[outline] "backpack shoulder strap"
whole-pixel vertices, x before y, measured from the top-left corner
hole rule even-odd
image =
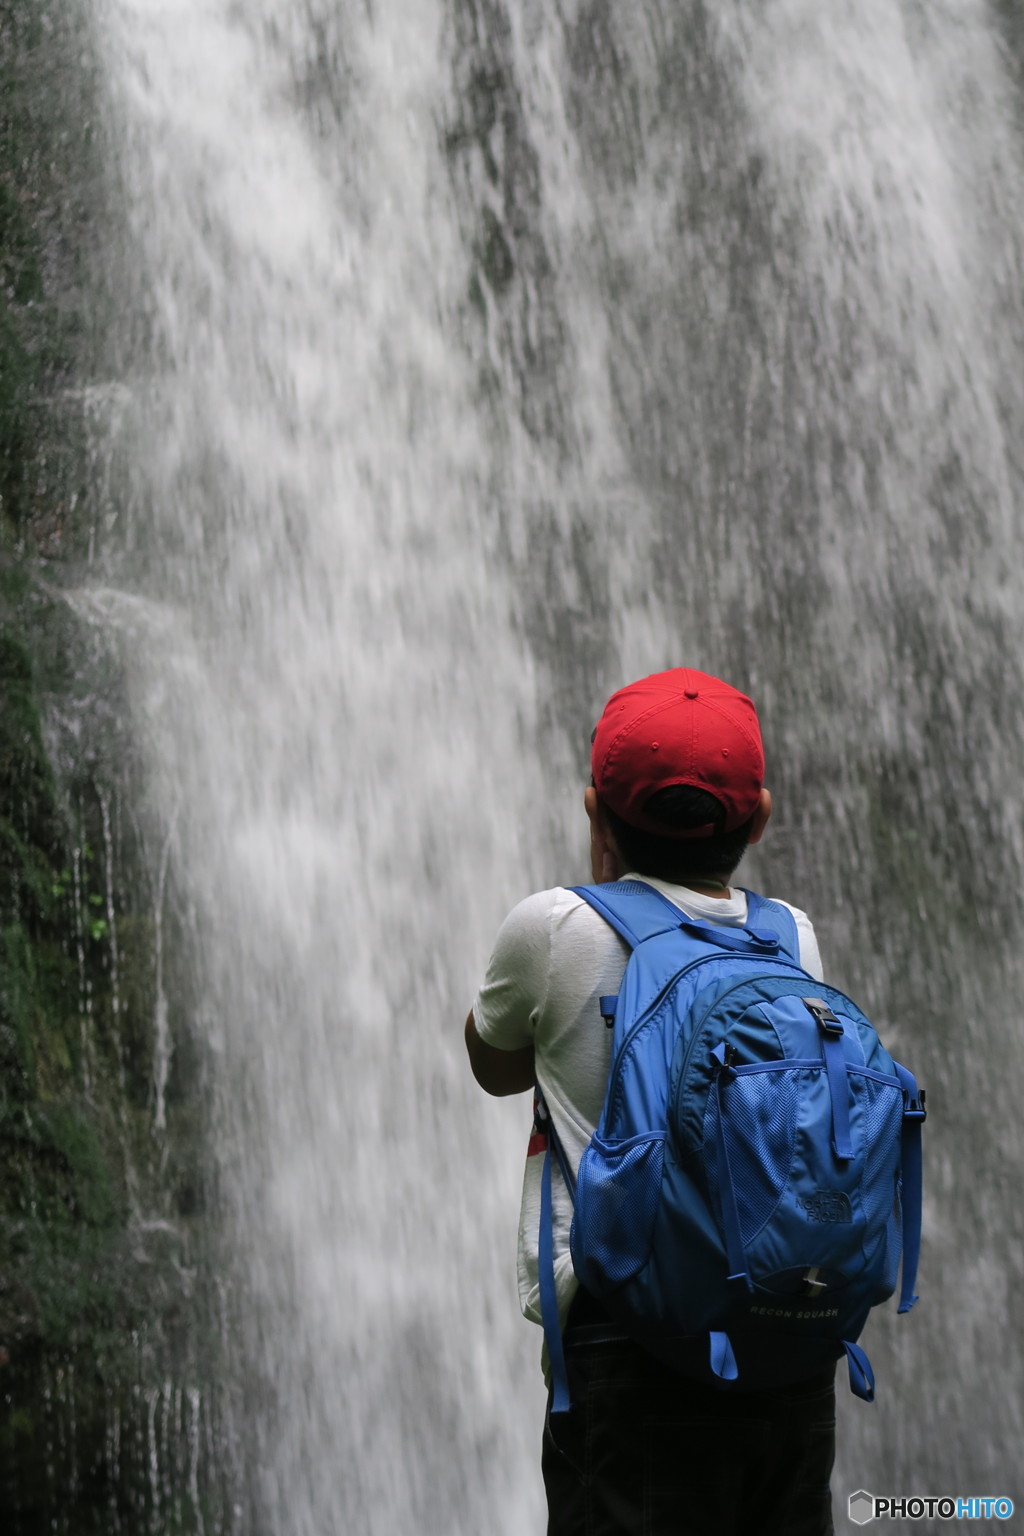
[[[746,927],[769,933],[778,939],[781,949],[799,965],[800,961],[799,935],[795,918],[789,908],[780,902],[767,899],[752,891],[746,890],[748,909]]]
[[[569,888],[585,901],[609,923],[632,948],[652,937],[679,927],[687,921],[686,914],[652,887],[643,882],[624,880],[593,886],[577,886]]]
[[[685,913],[654,888],[644,882],[624,880],[593,886],[569,887],[604,918],[634,949],[640,942],[690,922]],[[782,950],[799,964],[800,960],[799,936],[795,919],[787,906],[747,890],[748,915],[745,927],[769,934],[777,939]]]

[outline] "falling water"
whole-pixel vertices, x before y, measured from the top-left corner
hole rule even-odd
[[[998,7],[975,0],[781,0],[531,1],[93,0],[128,235],[108,252],[124,301],[109,360],[123,388],[118,442],[131,467],[77,603],[123,637],[138,734],[171,880],[194,914],[199,1021],[217,1066],[212,1138],[223,1191],[231,1417],[245,1475],[239,1529],[299,1536],[540,1530],[538,1338],[515,1314],[512,1254],[525,1105],[485,1103],[467,1080],[459,1029],[502,913],[526,891],[583,873],[579,797],[590,725],[606,694],[630,676],[685,660],[746,685],[762,705],[779,816],[751,878],[813,912],[830,976],[861,996],[932,1091],[931,1176],[921,1310],[871,1325],[880,1403],[844,1414],[837,1492],[1010,1493],[1022,1428],[1018,1390],[1021,1138],[1013,1106],[1023,1047],[1013,999],[1020,995],[1021,475],[1020,101]],[[193,1416],[180,1391],[149,1414]]]

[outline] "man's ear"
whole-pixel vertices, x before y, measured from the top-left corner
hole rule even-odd
[[[752,821],[751,831],[748,840],[749,845],[757,844],[761,839],[772,813],[772,799],[770,791],[766,788],[761,788],[759,802]]]
[[[585,789],[584,805],[590,824],[590,853],[592,877],[595,883],[604,883],[618,879],[622,872],[620,856],[604,813],[604,809],[594,786],[590,785]]]

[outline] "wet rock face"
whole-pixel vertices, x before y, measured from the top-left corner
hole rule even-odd
[[[41,1531],[139,1529],[158,1513],[167,1531],[220,1528],[224,1502],[205,1470],[212,1415],[197,1363],[198,1231],[206,1198],[201,1179],[199,1061],[189,1042],[170,1050],[180,1017],[165,1007],[158,1041],[155,933],[161,929],[163,980],[173,974],[175,918],[165,889],[157,912],[142,820],[124,811],[136,768],[120,720],[116,664],[74,616],[63,595],[88,559],[96,505],[89,377],[97,362],[86,293],[91,232],[104,207],[97,167],[88,38],[73,7],[15,0],[0,20],[0,278],[5,293],[0,352],[0,1524],[14,1536]]]

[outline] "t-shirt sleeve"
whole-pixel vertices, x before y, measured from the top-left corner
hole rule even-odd
[[[542,892],[529,897],[514,908],[499,929],[484,981],[473,1004],[474,1019],[478,1035],[487,1044],[503,1050],[521,1049],[534,1043],[536,1022],[545,1002],[550,964],[550,920],[553,892]]]

